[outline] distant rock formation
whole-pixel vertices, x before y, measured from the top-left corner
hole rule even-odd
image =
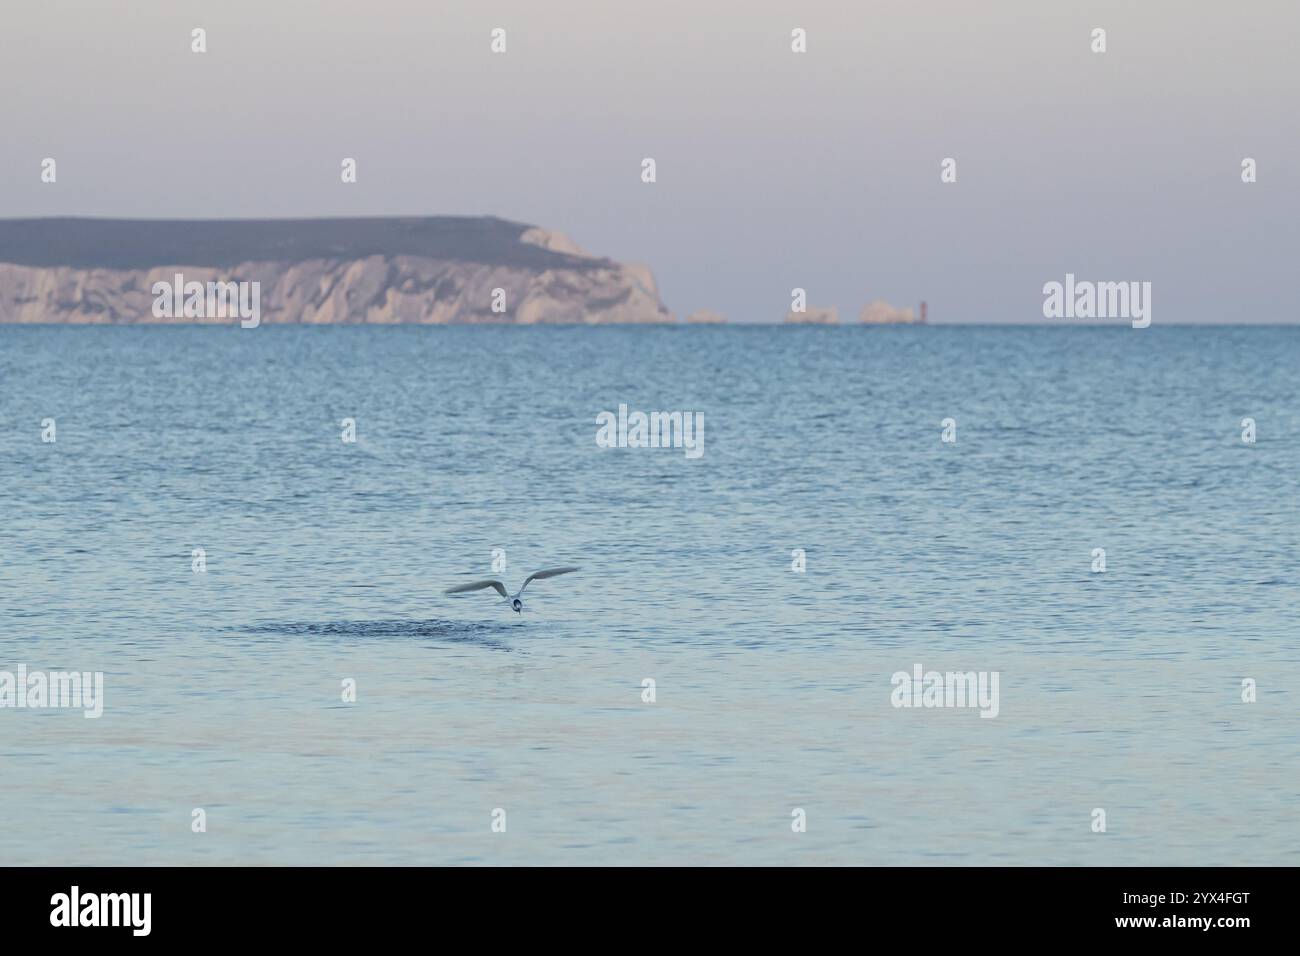
[[[319,324],[348,323],[647,323],[675,321],[660,299],[651,270],[591,255],[559,233],[491,217],[392,218],[299,220],[138,220],[72,219],[0,220],[0,323],[231,323],[229,317],[155,317],[153,286],[182,274],[186,282],[259,282],[263,322]]]
[[[786,314],[784,321],[791,324],[838,324],[839,320],[838,308],[834,306],[827,308],[821,308],[809,305],[804,313],[791,311]]]
[[[707,310],[697,310],[689,315],[686,321],[690,324],[725,324],[726,320],[724,315],[715,311]]]
[[[918,321],[914,311],[911,307],[897,308],[882,300],[875,300],[864,307],[859,315],[859,322],[869,324],[912,324]]]

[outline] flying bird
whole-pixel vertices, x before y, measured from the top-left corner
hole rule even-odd
[[[545,569],[534,573],[527,577],[518,591],[513,597],[509,595],[503,583],[498,579],[486,579],[455,586],[444,591],[449,595],[489,588],[495,589],[501,596],[509,601],[514,611],[521,613],[523,608],[522,595],[529,583],[536,579],[544,579],[580,570],[575,566],[566,566],[555,568]]]

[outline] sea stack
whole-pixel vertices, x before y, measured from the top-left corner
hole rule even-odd
[[[917,319],[914,310],[910,307],[901,308],[895,307],[882,300],[875,300],[864,307],[859,315],[859,322],[866,324],[917,324]]]
[[[804,312],[791,311],[786,314],[784,322],[790,324],[838,324],[839,320],[838,309],[835,305],[826,309],[809,305]]]

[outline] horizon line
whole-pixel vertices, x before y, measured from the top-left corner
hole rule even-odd
[[[718,323],[662,322],[534,322],[530,323],[502,322],[264,322],[261,327],[298,328],[364,327],[385,328],[534,328],[589,329],[612,328],[647,329],[682,328],[697,329],[775,327],[800,329],[871,328],[1024,328],[1065,330],[1074,329],[1104,329],[1127,330],[1131,327],[1125,322],[1077,322],[1066,324],[1043,322],[978,322],[877,323],[857,322],[835,323],[795,323],[778,321],[730,321]],[[210,322],[143,321],[139,322],[0,322],[0,328],[50,327],[109,328],[161,327],[168,328],[233,328],[232,322]],[[1259,321],[1236,322],[1176,322],[1154,323],[1148,328],[1255,328],[1300,327],[1300,321],[1263,322]]]

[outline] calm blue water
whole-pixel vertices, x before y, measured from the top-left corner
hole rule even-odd
[[[1300,861],[1300,506],[1300,328],[290,328],[0,328],[0,668],[105,671],[104,717],[88,721],[76,710],[0,710],[0,863],[451,863],[1294,864]],[[890,675],[918,663],[928,669],[1000,672],[1000,711],[892,708]],[[705,413],[705,452],[597,448],[595,416],[618,408]],[[532,584],[522,617],[487,592],[445,598],[445,587],[489,572],[492,548],[506,549],[508,585],[549,564],[581,564],[581,573]],[[1258,421],[1257,444],[1240,441],[1244,416]],[[357,420],[358,442],[341,442],[341,418]],[[208,573],[191,572],[191,549],[206,549]],[[207,833],[191,833],[191,809],[207,811]],[[1257,702],[1241,702],[1242,678],[1257,680]],[[940,442],[945,417],[957,420],[957,443]],[[1093,808],[1106,810],[1107,833],[1091,832]],[[791,832],[792,809],[806,811],[807,833]],[[794,548],[806,549],[807,573],[790,570]],[[43,418],[56,419],[57,441],[41,442]],[[1096,547],[1106,548],[1107,572],[1090,572]],[[493,808],[506,810],[506,833],[491,832]],[[357,702],[342,702],[343,679],[357,681]],[[642,702],[642,679],[656,681],[656,702]]]

